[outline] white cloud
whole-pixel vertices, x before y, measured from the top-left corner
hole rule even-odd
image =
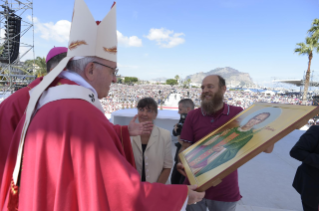
[[[61,43],[63,42],[67,42],[69,39],[69,35],[71,27],[71,22],[66,20],[62,20],[58,21],[55,23],[51,22],[47,23],[42,23],[35,17],[34,16],[35,33],[40,33],[40,37],[46,40],[51,40],[56,41]],[[135,47],[141,47],[142,45],[142,40],[140,39],[136,36],[127,37],[118,31],[117,32],[118,42],[124,45],[124,46]],[[32,20],[31,16],[26,17],[31,21]]]
[[[30,49],[30,47],[20,47],[19,54],[21,61],[23,61],[33,59],[33,51],[34,50]],[[25,53],[26,53],[22,58],[20,57]]]
[[[185,36],[185,34],[183,33],[174,33],[174,31],[163,28],[158,29],[152,28],[151,30],[150,28],[149,34],[146,36],[144,36],[150,40],[155,41],[156,41],[158,45],[164,48],[171,48],[181,44],[185,42],[185,39],[180,36]]]
[[[61,43],[69,41],[68,40],[71,26],[71,22],[64,20],[57,21],[56,23],[51,22],[47,23],[42,23],[35,17],[33,18],[35,29],[35,33],[40,33],[40,37],[46,40],[53,40]],[[31,21],[32,20],[31,16],[26,17]]]
[[[140,39],[136,36],[127,37],[123,35],[123,34],[118,31],[117,30],[117,34],[118,42],[124,45],[124,46],[131,47],[141,47],[142,45],[142,40]]]

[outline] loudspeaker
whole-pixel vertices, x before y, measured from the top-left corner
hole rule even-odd
[[[1,52],[0,58],[0,62],[3,63],[12,63],[18,58],[19,54],[20,42],[21,22],[22,18],[14,14],[14,10],[9,9],[7,6],[1,6],[5,9],[1,13],[5,18],[6,19],[5,24],[5,35],[2,53]]]

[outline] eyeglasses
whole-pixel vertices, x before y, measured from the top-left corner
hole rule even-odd
[[[98,62],[93,61],[92,63],[93,63],[106,67],[111,69],[112,71],[113,69],[113,76],[115,76],[116,77],[118,73],[119,69],[117,68],[113,68],[109,66],[102,64]]]

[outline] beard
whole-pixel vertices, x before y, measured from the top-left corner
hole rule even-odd
[[[201,107],[205,112],[206,114],[210,115],[214,113],[223,102],[223,94],[220,88],[215,94],[207,93],[202,93],[201,96]],[[206,96],[212,96],[212,98],[210,99],[205,99]]]

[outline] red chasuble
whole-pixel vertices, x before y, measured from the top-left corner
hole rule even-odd
[[[11,142],[11,140],[20,120],[25,112],[29,99],[29,90],[37,85],[42,81],[42,77],[36,79],[30,84],[28,86],[17,91],[6,99],[0,104],[0,125],[1,123],[0,132],[0,189],[1,187],[1,182],[5,164],[7,155]]]
[[[29,98],[29,91],[41,82],[43,77],[40,77],[35,80],[25,88],[19,90],[3,101],[0,105],[0,119],[1,123],[0,132],[0,187],[1,189],[2,177],[6,160],[12,137],[16,129],[18,124],[24,113],[28,104]],[[131,145],[129,132],[127,126],[114,125],[114,129],[115,129],[120,139],[125,152],[126,159],[135,167],[135,162],[133,153]]]
[[[138,210],[171,211],[180,210],[187,197],[188,187],[184,185],[166,185],[155,183],[140,182],[140,175],[136,170],[127,160],[120,137],[115,128],[96,107],[85,101],[74,99],[68,99],[49,103],[40,108],[31,122],[26,136],[23,156],[19,200],[19,211],[44,211],[77,210],[81,211],[120,210]],[[24,115],[13,137],[5,169],[4,182],[0,192],[0,210],[7,210],[10,186],[21,132],[25,116]]]

